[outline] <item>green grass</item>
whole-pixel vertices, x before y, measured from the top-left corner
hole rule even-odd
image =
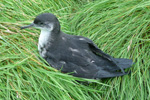
[[[1,0],[0,3],[0,99],[5,100],[18,100],[16,99],[25,100],[149,100],[150,98],[150,0],[81,0]],[[91,39],[105,52],[111,55],[116,58],[128,58],[132,59],[135,63],[131,69],[132,74],[121,77],[113,78],[102,80],[94,80],[78,78],[74,77],[70,75],[64,74],[48,66],[44,62],[44,60],[40,60],[37,48],[38,37],[40,33],[40,31],[36,29],[32,29],[20,30],[20,26],[26,25],[32,22],[35,17],[39,14],[46,12],[50,12],[56,15],[60,21],[62,31],[68,34],[80,35],[87,37]],[[83,81],[83,83],[76,82],[78,81]],[[90,82],[88,85],[85,81]]]

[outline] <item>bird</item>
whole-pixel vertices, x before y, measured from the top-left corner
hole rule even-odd
[[[31,24],[24,26],[21,27],[21,29],[25,29],[31,27],[35,27],[40,29],[41,31],[38,42],[38,49],[40,56],[46,60],[50,66],[56,69],[61,71],[63,73],[69,73],[74,76],[77,77],[91,79],[99,79],[117,77],[125,75],[129,73],[129,71],[125,72],[125,69],[132,67],[133,62],[132,59],[120,58],[115,58],[104,52],[100,49],[97,46],[93,41],[88,38],[81,36],[79,36],[67,34],[61,31],[61,28],[60,23],[58,19],[54,14],[50,13],[44,13],[37,15],[33,22]]]

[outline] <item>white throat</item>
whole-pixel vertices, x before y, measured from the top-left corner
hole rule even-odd
[[[45,44],[46,46],[49,40],[50,42],[51,36],[51,31],[46,29],[41,29],[41,33],[39,37],[38,48],[39,52],[40,51],[42,50],[40,49],[44,47]]]

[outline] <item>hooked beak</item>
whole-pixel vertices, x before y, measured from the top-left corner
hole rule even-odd
[[[19,28],[23,29],[28,28],[30,27],[33,27],[34,25],[34,23],[30,23],[32,24],[25,26]]]

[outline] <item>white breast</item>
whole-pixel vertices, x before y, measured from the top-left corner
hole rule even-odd
[[[45,30],[43,29],[42,28],[41,33],[39,37],[38,48],[39,51],[41,51],[41,48],[49,42],[47,41],[51,41],[48,39],[51,39],[51,32],[49,30]]]

